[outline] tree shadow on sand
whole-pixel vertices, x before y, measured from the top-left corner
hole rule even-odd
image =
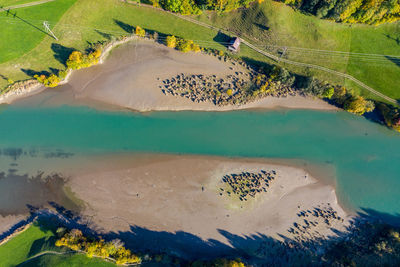
[[[316,239],[300,243],[284,236],[282,241],[260,233],[256,233],[248,235],[237,235],[222,229],[216,229],[227,242],[223,242],[213,239],[204,239],[194,234],[182,231],[173,232],[152,230],[141,226],[131,225],[129,231],[107,232],[95,225],[90,217],[83,217],[77,213],[68,210],[53,201],[51,204],[55,211],[49,212],[42,212],[42,217],[45,218],[46,224],[40,223],[43,230],[50,230],[54,232],[58,227],[62,227],[79,229],[89,236],[96,236],[100,235],[106,240],[121,239],[127,247],[136,253],[141,253],[153,255],[162,254],[177,258],[182,262],[187,263],[194,260],[209,260],[221,257],[230,258],[240,258],[244,261],[255,266],[339,266],[352,264],[354,259],[362,266],[369,265],[364,261],[369,261],[370,265],[375,263],[390,264],[387,266],[393,266],[400,263],[400,255],[389,251],[381,251],[376,255],[375,244],[380,241],[383,237],[388,238],[392,227],[400,226],[400,214],[393,215],[369,209],[362,209],[354,218],[351,225],[343,232],[339,232],[325,239]],[[31,251],[36,253],[42,248],[48,246],[48,240],[38,240],[32,247]],[[400,228],[395,228],[398,232]]]

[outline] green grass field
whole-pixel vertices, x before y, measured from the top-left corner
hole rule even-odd
[[[0,88],[7,85],[6,79],[19,80],[26,79],[31,77],[25,73],[54,69],[65,69],[64,63],[70,52],[74,49],[84,49],[88,46],[88,42],[95,42],[101,40],[106,40],[111,35],[120,36],[129,34],[130,26],[123,26],[127,24],[133,26],[139,25],[148,30],[155,30],[167,34],[172,34],[191,39],[208,41],[207,46],[223,49],[223,46],[213,41],[217,33],[192,23],[184,21],[174,16],[151,9],[142,7],[136,7],[117,0],[78,0],[61,18],[59,21],[48,20],[52,25],[56,24],[53,30],[59,39],[59,41],[43,34],[27,25],[21,25],[21,27],[31,31],[42,39],[37,46],[26,53],[20,52],[19,56],[0,65],[0,73],[5,79],[0,79]],[[19,39],[13,42],[23,42],[27,39],[19,35]],[[1,51],[10,51],[14,49],[8,46]],[[63,1],[72,1],[70,0],[60,0]],[[32,8],[25,8],[28,10]]]
[[[277,47],[288,46],[286,57],[292,60],[320,65],[351,74],[363,82],[393,98],[400,99],[400,88],[397,81],[400,77],[400,68],[396,63],[385,57],[376,58],[368,56],[357,56],[345,57],[341,54],[312,50],[303,50],[295,47],[305,48],[393,55],[400,55],[400,46],[396,38],[400,38],[399,24],[388,24],[377,27],[361,25],[344,25],[304,15],[283,4],[268,0],[261,5],[254,4],[250,9],[244,9],[221,15],[206,13],[200,16],[199,20],[240,33],[259,46],[272,53],[278,53]],[[174,34],[181,37],[195,40],[204,47],[224,49],[223,45],[215,41],[221,39],[217,32],[183,20],[172,15],[149,8],[130,5],[117,0],[74,0],[57,0],[53,5],[62,5],[64,9],[52,14],[53,18],[36,14],[32,21],[46,18],[52,25],[56,25],[53,30],[59,39],[59,42],[28,25],[19,25],[18,29],[28,32],[29,39],[15,34],[15,28],[0,29],[0,37],[2,31],[7,32],[7,38],[0,38],[0,59],[7,57],[0,66],[0,74],[5,78],[0,80],[0,88],[7,85],[7,78],[14,80],[28,79],[31,73],[44,70],[63,69],[66,58],[73,49],[85,49],[89,42],[108,39],[110,35],[119,36],[130,32],[133,26],[139,25],[147,30],[152,30],[167,34]],[[359,91],[357,86],[335,75],[312,69],[283,65],[289,69],[300,74],[316,76],[334,83],[344,84]],[[273,61],[242,45],[240,56],[253,60],[271,64]],[[41,8],[37,7],[24,8],[24,14],[32,16],[33,11]],[[12,39],[16,47],[2,44],[8,38]],[[68,5],[72,6],[64,13]],[[364,92],[368,96],[375,97]]]
[[[3,26],[0,29],[0,52],[0,63],[19,57],[37,46],[43,38],[47,35],[43,27],[43,21],[52,21],[53,23],[57,22],[64,13],[74,4],[76,0],[58,0],[56,1],[30,7],[12,10],[10,14],[4,12],[0,13],[0,21]]]
[[[40,0],[0,0],[0,6],[5,7],[13,6],[22,4],[38,1]]]
[[[54,246],[54,243],[56,239],[52,231],[44,229],[37,225],[33,225],[27,229],[27,230],[13,238],[9,241],[0,247],[0,267],[23,266],[63,266],[67,267],[68,266],[94,266],[107,267],[116,266],[115,264],[104,261],[100,259],[92,259],[82,254],[49,255],[44,255],[27,261],[29,258],[43,251],[67,251]]]

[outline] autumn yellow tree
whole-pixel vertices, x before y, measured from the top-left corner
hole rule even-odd
[[[175,48],[177,44],[177,40],[175,36],[171,35],[173,36],[167,36],[166,41],[166,45],[171,48]]]
[[[344,104],[344,108],[345,110],[359,115],[363,115],[365,112],[369,112],[373,111],[375,107],[373,102],[365,99],[361,96],[355,96],[357,97],[352,97],[347,100],[346,101]]]
[[[93,51],[87,56],[90,58],[98,58],[100,57],[102,52],[101,49],[97,49]]]
[[[67,233],[61,238],[55,242],[55,245],[60,247],[64,246],[76,251],[84,251],[88,257],[94,257],[109,258],[114,259],[117,264],[134,263],[141,264],[141,258],[133,253],[128,249],[124,247],[122,242],[118,240],[114,240],[110,242],[106,242],[102,239],[86,239],[80,230],[74,229]]]
[[[83,56],[83,54],[79,51],[73,51],[69,56],[69,57],[66,63],[67,67],[73,69],[79,69],[82,62]]]
[[[196,52],[200,52],[201,50],[200,46],[196,44],[191,40],[180,39],[177,43],[177,49],[181,51],[186,53],[187,52],[192,51]]]
[[[180,39],[177,45],[177,49],[185,53],[191,51],[192,49],[193,42],[192,40],[188,40]]]
[[[64,235],[65,236],[55,242],[55,245],[59,247],[64,246],[65,246],[73,250],[78,251],[76,250],[81,250],[86,241],[86,238],[85,238],[80,230],[73,229],[68,233]]]
[[[146,33],[144,29],[139,26],[137,26],[135,30],[135,34],[140,37],[145,37]]]

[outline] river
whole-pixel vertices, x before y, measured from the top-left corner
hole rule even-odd
[[[400,134],[360,117],[345,112],[300,110],[249,111],[215,112],[162,112],[140,113],[128,111],[103,111],[81,106],[39,107],[19,106],[3,106],[0,116],[0,163],[7,158],[17,159],[21,155],[37,157],[41,154],[60,158],[79,155],[84,156],[125,152],[197,154],[236,157],[251,157],[301,161],[312,165],[329,167],[335,175],[323,177],[336,186],[340,203],[351,210],[370,209],[394,215],[400,213]]]

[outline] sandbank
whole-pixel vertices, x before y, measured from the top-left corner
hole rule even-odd
[[[306,241],[311,239],[332,236],[336,236],[335,230],[344,231],[349,222],[350,217],[338,204],[333,186],[324,184],[316,180],[304,170],[299,168],[269,163],[265,160],[239,159],[199,156],[157,155],[142,156],[131,157],[113,157],[111,161],[106,159],[96,159],[97,165],[91,170],[90,163],[85,173],[73,175],[66,184],[77,197],[86,203],[82,215],[90,220],[94,228],[101,233],[114,232],[129,239],[129,245],[137,249],[163,250],[167,249],[185,257],[204,256],[220,256],[234,248],[244,250],[258,250],[266,236],[281,240]],[[220,196],[218,188],[223,175],[242,172],[258,172],[262,170],[275,170],[278,174],[269,189],[249,205],[231,202],[229,198]],[[336,211],[341,220],[332,220],[328,226],[322,217],[316,218],[312,216],[302,217],[298,214],[316,209]],[[318,221],[318,225],[302,232],[290,232],[296,222],[300,228],[304,226],[304,219]],[[210,243],[215,244],[210,247],[200,243]],[[239,238],[243,241],[239,244],[234,240]]]
[[[239,71],[245,71],[241,65],[232,65],[213,56],[200,53],[183,53],[152,41],[140,40],[133,40],[114,48],[103,63],[89,68],[73,72],[70,76],[67,83],[54,89],[38,90],[40,96],[31,98],[28,102],[36,101],[42,105],[67,104],[77,104],[94,105],[100,107],[107,105],[144,112],[148,111],[187,110],[210,111],[224,111],[240,109],[271,109],[280,107],[298,109],[313,109],[332,110],[337,108],[317,98],[299,96],[277,97],[268,97],[243,105],[217,106],[210,102],[195,103],[188,99],[176,96],[165,95],[160,88],[163,79],[169,79],[179,74],[192,75],[215,75],[219,77],[224,77]]]

